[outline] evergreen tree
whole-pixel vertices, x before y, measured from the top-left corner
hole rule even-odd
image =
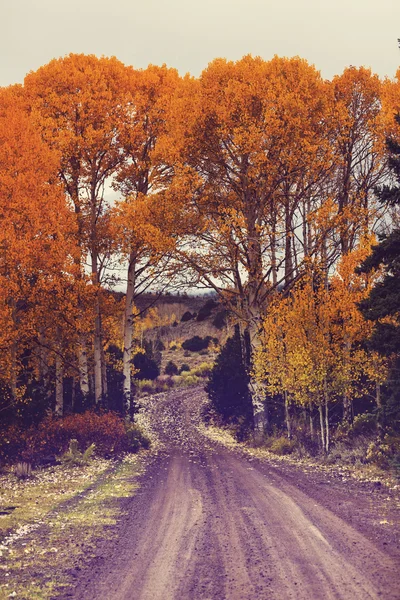
[[[238,432],[238,438],[243,437],[246,431],[251,427],[252,421],[252,405],[248,387],[249,381],[249,377],[243,361],[239,331],[236,327],[234,336],[228,339],[221,351],[212,370],[206,389],[213,407],[225,423],[234,423],[240,425]]]
[[[373,252],[361,265],[357,271],[361,273],[368,273],[375,269],[382,267],[384,274],[382,279],[371,291],[370,295],[360,303],[359,307],[365,318],[375,323],[374,333],[369,343],[372,348],[382,354],[393,358],[392,367],[388,382],[386,405],[386,418],[394,428],[400,427],[400,322],[399,318],[400,312],[400,227],[395,227],[389,235],[381,236],[380,243],[373,247]],[[389,152],[389,164],[392,175],[392,185],[385,185],[377,190],[378,197],[383,204],[393,207],[400,206],[400,144],[392,138],[387,140],[387,145]],[[400,129],[400,115],[396,115],[396,120]],[[386,318],[390,318],[390,322],[381,322]]]
[[[371,342],[372,347],[384,355],[389,355],[400,352],[400,322],[383,323],[379,321],[386,317],[392,317],[395,321],[400,311],[400,228],[395,228],[388,236],[381,236],[380,243],[373,248],[373,252],[359,267],[358,272],[368,273],[377,268],[383,267],[384,277],[372,290],[368,298],[360,303],[360,308],[366,319],[376,322],[375,332]],[[400,144],[392,139],[387,139],[387,145],[389,152],[389,164],[393,177],[393,186],[385,185],[377,190],[377,194],[381,202],[389,206],[400,205]],[[397,115],[396,120],[400,126],[400,115]]]

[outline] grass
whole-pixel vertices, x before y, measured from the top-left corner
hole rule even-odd
[[[0,600],[12,597],[29,600],[34,599],[46,600],[57,596],[57,591],[71,584],[71,570],[79,570],[83,564],[95,555],[96,544],[102,539],[113,534],[112,527],[121,515],[121,506],[119,500],[133,495],[138,486],[137,480],[142,468],[141,455],[129,455],[118,463],[95,459],[88,466],[76,467],[56,467],[37,473],[35,477],[22,483],[13,479],[11,475],[1,477],[1,483],[6,486],[1,498],[2,505],[19,505],[10,515],[0,517],[2,536],[0,551],[2,560],[0,576],[6,583],[0,591]]]
[[[302,467],[303,472],[318,470],[322,472],[339,474],[343,480],[350,479],[355,479],[359,481],[374,482],[379,481],[388,488],[399,489],[399,480],[393,473],[372,463],[364,464],[357,460],[346,458],[339,463],[338,459],[330,461],[329,456],[303,457],[298,456],[294,450],[290,454],[283,452],[280,446],[277,453],[263,445],[254,445],[250,442],[238,442],[229,428],[222,428],[212,425],[206,426],[202,424],[198,429],[208,438],[229,448],[238,450],[253,458],[266,459],[272,464],[286,463]],[[359,449],[353,451],[358,454]]]

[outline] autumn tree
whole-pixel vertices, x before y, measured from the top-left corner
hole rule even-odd
[[[14,87],[0,90],[0,194],[1,200],[0,223],[0,262],[1,378],[9,382],[13,402],[23,399],[25,394],[21,380],[21,371],[35,367],[43,376],[45,370],[57,361],[59,354],[57,344],[65,332],[65,323],[60,312],[68,310],[68,302],[64,302],[65,292],[73,278],[73,261],[76,249],[74,243],[74,222],[71,218],[62,188],[57,177],[58,154],[44,143],[28,113],[20,88]],[[41,360],[45,351],[47,360]]]
[[[317,71],[303,60],[275,58],[268,62],[248,56],[235,63],[220,59],[211,63],[196,82],[186,77],[175,98],[166,142],[173,157],[182,166],[174,175],[187,190],[187,208],[195,215],[196,229],[192,238],[180,252],[180,257],[197,275],[199,282],[216,290],[228,307],[241,323],[243,341],[245,330],[250,331],[251,345],[256,343],[261,314],[274,290],[283,284],[289,286],[301,274],[303,258],[312,256],[321,243],[322,233],[316,226],[311,237],[312,208],[321,209],[321,202],[312,203],[331,166],[330,148],[324,125],[328,99],[325,85]],[[304,225],[309,246],[299,246]],[[251,361],[251,347],[244,346],[248,368]],[[304,213],[304,202],[310,206],[308,212]]]
[[[358,303],[367,296],[374,280],[355,273],[355,268],[369,252],[368,242],[342,258],[326,287],[324,273],[311,272],[305,280],[298,284],[288,298],[277,297],[264,319],[261,345],[256,351],[255,376],[270,394],[280,393],[285,397],[286,420],[289,438],[291,433],[289,409],[291,403],[299,406],[310,407],[315,406],[319,411],[322,446],[327,453],[330,445],[329,423],[329,407],[334,402],[341,402],[343,406],[343,420],[348,423],[352,420],[352,400],[367,393],[376,392],[375,397],[378,409],[380,408],[380,386],[385,380],[387,366],[373,353],[367,352],[363,342],[371,335],[371,327],[358,310]]]
[[[372,74],[368,68],[349,67],[339,76],[335,76],[330,84],[333,102],[330,126],[335,157],[335,166],[332,174],[331,191],[336,203],[338,219],[335,234],[340,254],[345,254],[355,248],[360,238],[372,228],[382,216],[382,211],[376,201],[373,189],[387,177],[387,165],[384,143],[384,124],[381,113],[382,95],[382,83],[377,75]]]
[[[391,382],[397,382],[398,378],[400,347],[400,324],[399,320],[400,308],[400,231],[399,224],[394,221],[392,231],[381,236],[380,244],[373,246],[371,255],[367,257],[359,267],[358,272],[370,274],[379,269],[383,270],[383,275],[370,291],[369,295],[360,302],[360,309],[364,316],[373,326],[373,334],[370,344],[378,353],[391,359]],[[392,130],[392,135],[386,140],[389,153],[389,164],[391,171],[391,181],[377,190],[378,197],[382,204],[394,210],[400,203],[400,117],[398,112],[394,118],[395,126]],[[392,412],[398,422],[398,411],[399,401],[396,383],[391,383],[391,397],[390,402]]]
[[[169,203],[169,199],[158,195],[160,191],[166,189],[171,181],[173,166],[165,157],[158,145],[159,138],[165,133],[168,106],[179,82],[177,70],[149,65],[148,69],[130,72],[129,89],[131,100],[126,119],[119,133],[119,144],[125,160],[120,164],[114,186],[124,197],[115,213],[116,233],[120,251],[127,262],[127,288],[124,321],[124,345],[123,364],[125,405],[129,408],[132,398],[131,369],[132,365],[132,346],[134,342],[134,320],[139,314],[135,307],[135,300],[151,287],[161,289],[167,283],[171,285],[173,274],[171,267],[171,251],[174,246],[173,236],[177,234],[182,225],[176,211],[177,206]]]
[[[32,115],[50,148],[57,150],[60,156],[59,176],[72,203],[78,225],[77,240],[82,253],[78,260],[82,276],[87,255],[90,260],[91,282],[95,291],[94,349],[94,383],[96,403],[102,399],[103,391],[102,362],[101,285],[106,274],[106,264],[112,250],[113,241],[109,233],[108,204],[105,197],[106,189],[125,157],[120,145],[118,136],[121,124],[125,122],[129,100],[127,89],[128,74],[130,70],[115,58],[98,58],[92,55],[71,54],[66,57],[52,61],[26,77],[24,87],[32,109]],[[85,336],[82,332],[79,354],[81,391],[86,396],[89,391],[87,356]]]

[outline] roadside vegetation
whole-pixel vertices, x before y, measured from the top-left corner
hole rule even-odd
[[[24,481],[17,474],[0,474],[0,504],[1,508],[0,531],[0,577],[2,581],[0,599],[16,597],[26,600],[54,598],[73,582],[76,576],[93,557],[99,544],[114,534],[112,528],[123,513],[122,500],[133,495],[138,486],[138,478],[143,468],[143,460],[134,455],[127,455],[121,461],[93,457],[85,464],[75,465],[65,464],[35,469]]]

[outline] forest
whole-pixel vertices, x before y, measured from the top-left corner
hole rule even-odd
[[[233,334],[222,344],[207,385],[212,404],[208,416],[234,426],[239,438],[277,433],[286,439],[286,448],[301,435],[327,455],[334,439],[356,430],[372,432],[377,440],[370,444],[368,457],[383,466],[400,462],[400,69],[395,78],[382,80],[365,67],[350,67],[330,80],[324,80],[316,68],[300,57],[265,60],[247,55],[236,62],[218,58],[196,78],[163,65],[137,70],[113,58],[71,53],[28,74],[23,84],[0,89],[0,460],[21,459],[20,437],[45,423],[48,431],[63,419],[74,433],[80,427],[95,427],[96,419],[105,418],[108,431],[119,431],[114,413],[135,417],[138,371],[164,349],[162,341],[143,342],[143,330],[174,324],[157,313],[157,296],[203,290],[211,292]],[[25,443],[22,455],[30,461],[33,455]]]

